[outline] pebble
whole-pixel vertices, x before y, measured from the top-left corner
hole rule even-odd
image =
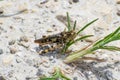
[[[21,36],[20,39],[20,41],[28,42],[28,40],[27,36]]]
[[[73,0],[74,4],[75,3],[79,2],[79,0]]]
[[[19,59],[16,59],[17,64],[18,63],[23,62]]]
[[[9,45],[11,45],[15,44],[15,40],[11,40],[9,43]]]
[[[50,0],[42,0],[44,1],[40,2],[40,4],[44,4],[48,2]]]
[[[0,50],[0,54],[3,54],[3,50],[1,48]]]
[[[47,28],[47,32],[53,32],[53,29],[49,28],[48,30]]]
[[[50,56],[49,59],[51,61],[55,58],[52,56]]]
[[[17,51],[18,50],[14,47],[10,47],[9,50],[10,48],[10,53],[13,54],[15,54]]]

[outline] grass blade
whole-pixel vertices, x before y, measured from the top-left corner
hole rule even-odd
[[[83,56],[92,52],[91,48],[85,50],[83,50],[79,52],[80,51],[74,52],[72,54],[65,58],[64,62],[66,63],[70,63],[75,61],[83,57]]]
[[[73,30],[75,30],[76,26],[76,20],[74,23]]]
[[[94,47],[97,46],[103,46],[108,43],[112,41],[119,40],[120,38],[120,27],[118,28],[113,32],[107,36],[103,39],[97,42],[93,45]]]
[[[68,25],[67,26],[69,32],[71,29],[71,27],[69,14],[67,11],[67,19]]]
[[[68,42],[66,45],[66,47],[64,47],[64,52],[66,52],[66,51],[70,46],[79,41],[92,36],[94,35],[87,35],[82,37],[81,37],[73,41]]]
[[[98,20],[98,18],[94,20],[87,24],[81,29],[76,33],[78,34],[84,30],[86,28],[96,21]]]
[[[72,44],[76,43],[76,42],[87,38],[92,36],[94,35],[85,35],[87,36],[83,36],[75,40]]]
[[[50,77],[43,77],[38,80],[59,80],[57,79],[64,80],[71,80],[68,78],[63,74],[62,74],[61,70],[57,67],[55,69],[55,73],[51,76],[53,77],[48,78]]]
[[[81,37],[75,40],[69,41],[63,48],[62,53],[66,52],[69,47],[75,43],[86,38],[93,36],[94,35],[88,35]]]
[[[120,51],[120,48],[115,46],[104,46],[100,48],[103,49],[104,49],[112,51]]]

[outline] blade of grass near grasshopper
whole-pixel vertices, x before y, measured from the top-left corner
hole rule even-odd
[[[76,26],[76,23],[77,21],[74,22],[73,30],[75,30]]]
[[[55,67],[55,73],[51,76],[53,77],[48,78],[50,77],[45,77],[38,79],[41,80],[59,80],[57,79],[64,80],[71,80],[68,78],[63,74],[62,74],[61,70],[57,67],[56,69]]]
[[[73,54],[68,56],[64,61],[67,63],[73,62],[74,61],[80,58],[81,58],[86,55],[89,54],[93,53],[95,50],[101,49],[105,49],[105,48],[108,50],[114,50],[119,51],[120,49],[120,48],[113,46],[115,47],[107,46],[106,48],[105,43],[106,44],[113,41],[118,40],[120,40],[120,27],[118,28],[113,32],[101,40],[97,42],[92,46],[89,47],[85,50],[81,51],[73,52]]]
[[[88,37],[92,37],[88,35],[89,36],[84,36],[80,38],[79,38],[74,41],[75,38],[71,40],[67,43],[65,45],[62,50],[62,53],[66,52],[69,47],[76,42],[86,38]],[[96,19],[87,24],[81,29],[78,31],[76,36],[85,29],[93,23],[99,19]],[[67,12],[68,25],[68,30],[70,30],[70,22],[68,13]],[[73,30],[76,28],[76,20],[74,23]]]
[[[120,48],[115,46],[104,46],[100,48],[103,49],[104,49],[112,51],[120,51]]]
[[[86,28],[96,21],[98,20],[98,18],[94,20],[87,24],[81,29],[76,33],[78,34],[84,30]]]
[[[67,19],[68,25],[67,26],[69,32],[71,29],[71,27],[69,14],[67,11]]]
[[[66,52],[68,48],[75,43],[83,39],[85,39],[94,35],[87,35],[82,37],[81,37],[75,40],[68,42],[63,49],[62,53],[63,52],[64,54],[65,50]]]

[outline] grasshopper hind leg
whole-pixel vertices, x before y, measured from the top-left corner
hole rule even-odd
[[[56,51],[56,52],[60,52],[62,45],[61,44],[57,45],[59,44],[52,44],[50,45],[40,46],[41,48],[40,47],[41,51],[40,49],[39,54],[50,53]]]

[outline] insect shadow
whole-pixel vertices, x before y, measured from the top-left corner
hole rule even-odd
[[[59,48],[57,48],[51,51],[49,51],[50,45],[46,45],[44,46],[39,46],[35,47],[36,52],[42,56],[49,56],[47,57],[53,56],[55,58],[59,58],[63,59],[68,55],[66,54],[62,55],[64,54],[58,54],[61,53],[61,49]],[[48,51],[47,52],[47,50],[48,50]],[[46,51],[46,52],[45,53],[45,51]]]

